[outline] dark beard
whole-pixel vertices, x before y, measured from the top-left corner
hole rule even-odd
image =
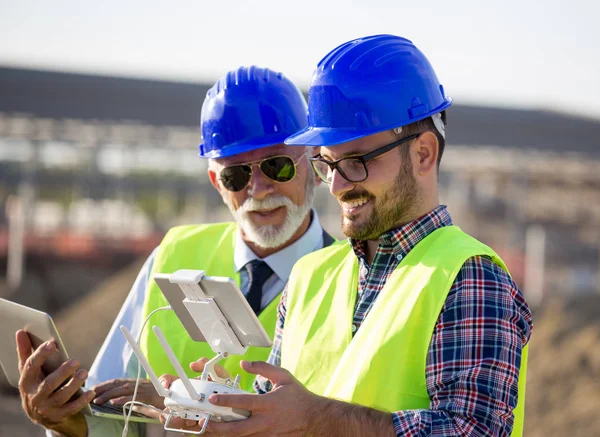
[[[350,224],[345,224],[342,217],[342,231],[346,236],[358,240],[376,240],[380,235],[409,221],[419,197],[420,190],[416,180],[412,174],[412,163],[408,159],[406,164],[401,168],[390,189],[378,199],[366,191],[353,191],[348,193],[340,198],[341,202],[362,198],[367,198],[375,203],[374,210],[366,222],[359,227],[353,224],[354,216],[346,216]]]

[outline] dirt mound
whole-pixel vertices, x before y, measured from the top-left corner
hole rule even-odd
[[[525,437],[567,436],[572,437],[600,435],[600,344],[600,295],[587,295],[564,299],[555,299],[544,303],[543,308],[534,315],[535,326],[531,342],[527,381]]]
[[[89,369],[108,332],[129,292],[134,281],[146,258],[144,258],[129,265],[117,273],[108,278],[87,295],[60,313],[56,318],[56,324],[69,355],[80,360],[82,367]]]

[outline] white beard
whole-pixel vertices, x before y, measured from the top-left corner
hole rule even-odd
[[[277,248],[282,246],[291,239],[303,222],[312,207],[315,194],[316,183],[312,174],[308,176],[305,191],[305,202],[301,205],[295,205],[288,197],[281,195],[273,195],[261,200],[259,200],[249,197],[236,211],[228,201],[225,201],[233,216],[247,237],[258,246],[266,249]],[[271,210],[282,206],[286,208],[287,215],[283,225],[256,225],[250,218],[248,213],[252,211],[263,210]]]

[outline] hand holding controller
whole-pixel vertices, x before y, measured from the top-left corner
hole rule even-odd
[[[214,368],[216,363],[231,354],[242,355],[250,345],[268,347],[272,343],[239,289],[229,278],[210,278],[205,276],[203,271],[181,270],[170,275],[158,274],[153,277],[162,291],[171,284],[177,284],[184,296],[183,305],[172,305],[180,319],[189,323],[191,319],[199,329],[211,348],[217,355],[206,363],[200,379],[189,379],[174,354],[164,335],[158,326],[154,326],[153,330],[168,358],[180,379],[173,382],[168,390],[162,386],[144,355],[128,330],[122,325],[121,330],[160,396],[165,398],[164,405],[170,410],[165,425],[165,430],[198,434],[203,434],[210,420],[225,422],[243,420],[251,416],[250,411],[215,405],[211,404],[208,399],[213,394],[219,393],[232,394],[247,394],[239,388],[239,375],[233,380],[219,377]],[[170,428],[169,424],[173,417],[199,421],[205,418],[203,428],[198,432]],[[200,284],[204,279],[208,280],[207,289],[217,284],[219,288],[228,290],[228,295],[220,301],[218,297],[207,296]]]

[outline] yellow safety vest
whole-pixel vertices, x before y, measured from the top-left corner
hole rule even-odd
[[[358,261],[349,244],[337,244],[305,256],[295,266],[288,281],[287,312],[282,342],[281,365],[288,370],[311,391],[317,394],[390,412],[404,410],[429,408],[430,402],[426,385],[426,360],[433,332],[445,300],[460,269],[467,259],[479,255],[488,256],[506,271],[506,266],[493,250],[453,226],[438,229],[419,242],[400,263],[388,280],[357,333],[353,336],[351,331],[358,286]],[[522,436],[526,376],[527,346],[524,345],[520,369],[518,403],[514,411],[513,436]]]

